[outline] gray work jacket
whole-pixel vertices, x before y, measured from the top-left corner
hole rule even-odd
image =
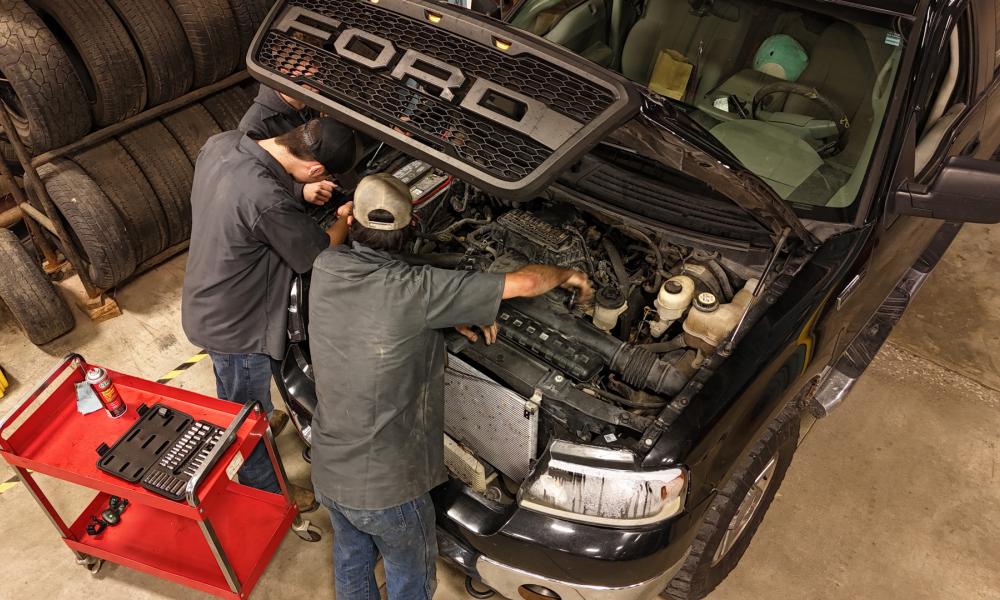
[[[293,180],[277,161],[256,142],[236,131],[214,135],[204,146],[196,163],[191,199],[193,224],[182,297],[182,326],[191,342],[208,350],[223,353],[264,353],[276,359],[283,358],[287,336],[286,327],[290,287],[293,274],[307,272],[321,251],[329,246],[329,236],[306,214],[302,200],[293,197]]]
[[[279,96],[278,92],[261,84],[259,92],[254,101],[239,123],[238,129],[253,139],[260,140],[277,137],[320,116],[318,112],[307,106],[300,110],[295,109]],[[296,181],[293,185],[293,195],[298,198],[303,198],[304,186]]]
[[[240,122],[238,129],[252,138],[257,140],[273,138],[283,134],[320,116],[318,112],[307,106],[300,110],[296,109],[283,100],[276,91],[265,86],[261,86],[258,94],[253,103]]]
[[[503,291],[505,275],[409,266],[385,253],[358,246],[351,248],[341,246],[325,250],[314,263],[309,299],[310,312],[309,335],[318,402],[312,425],[312,478],[316,491],[348,509],[377,510],[399,505],[420,496],[447,479],[443,459],[443,423],[445,348],[442,330],[465,324],[484,325],[494,323]]]

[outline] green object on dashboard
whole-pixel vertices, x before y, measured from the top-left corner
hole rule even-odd
[[[794,82],[799,78],[809,64],[809,57],[802,45],[792,37],[784,34],[779,34],[767,38],[760,46],[754,60],[754,69],[767,74],[787,81]]]

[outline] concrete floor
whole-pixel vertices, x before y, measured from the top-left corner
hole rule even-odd
[[[997,275],[1000,227],[971,226],[965,229],[881,353],[843,407],[813,429],[797,455],[776,500],[741,564],[711,597],[715,600],[782,597],[820,599],[861,598],[881,599],[1000,598],[1000,480],[998,476],[1000,417],[1000,286]],[[157,378],[198,350],[187,342],[180,328],[179,296],[184,264],[183,255],[125,286],[117,294],[125,315],[97,326],[82,319],[75,332],[41,349],[33,346],[17,332],[8,315],[0,313],[0,363],[15,384],[0,405],[1,412],[68,350],[78,351],[91,361],[148,378]],[[155,598],[185,599],[209,597],[120,566],[108,565],[96,580],[77,565],[25,490],[17,485],[0,494],[0,599]],[[329,521],[321,511],[312,515],[327,535],[320,544],[306,544],[289,534],[255,592],[255,598],[332,598]],[[291,431],[278,439],[293,480],[307,481],[308,474]],[[209,362],[205,360],[176,381],[178,386],[209,393],[214,389]],[[440,568],[438,599],[465,598],[461,577],[447,567]],[[49,482],[65,510],[89,497]]]

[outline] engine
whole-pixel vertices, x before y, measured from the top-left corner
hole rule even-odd
[[[719,253],[675,243],[664,233],[627,224],[612,214],[544,197],[518,204],[506,203],[457,182],[416,200],[415,216],[418,233],[407,259],[422,264],[509,273],[533,262],[583,270],[593,282],[595,298],[584,306],[570,291],[557,289],[543,297],[503,302],[498,314],[501,344],[453,350],[457,358],[450,374],[462,397],[446,408],[446,430],[456,441],[519,481],[533,459],[552,436],[627,447],[638,442],[645,424],[689,383],[703,361],[728,339],[750,302],[762,270]],[[453,448],[449,468],[468,474],[478,459],[455,463],[462,450]]]

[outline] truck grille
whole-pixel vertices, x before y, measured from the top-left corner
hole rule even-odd
[[[506,87],[544,102],[564,115],[585,122],[593,120],[616,100],[606,89],[596,86],[582,77],[560,71],[531,55],[512,56],[496,50],[487,51],[480,45],[440,28],[384,10],[371,3],[354,0],[291,0],[285,4],[290,7],[297,6],[342,21],[345,26],[376,33],[403,48],[412,49],[443,60],[460,68],[467,74],[477,78],[483,77]]]
[[[457,106],[409,87],[380,73],[365,69],[334,54],[272,31],[265,38],[258,56],[260,63],[275,71],[288,75],[302,74],[294,79],[318,88],[331,95],[347,94],[337,99],[360,110],[364,110],[384,124],[393,127],[405,128],[436,149],[475,165],[501,179],[513,181],[523,178],[539,167],[552,151],[533,140],[516,134],[473,113],[465,113]],[[405,121],[399,121],[400,114],[407,117]]]
[[[443,3],[420,0],[279,0],[255,39],[248,57],[248,68],[255,77],[270,86],[303,99],[346,123],[436,166],[491,193],[523,198],[538,193],[603,137],[637,112],[640,101],[640,91],[625,79],[524,31]]]

